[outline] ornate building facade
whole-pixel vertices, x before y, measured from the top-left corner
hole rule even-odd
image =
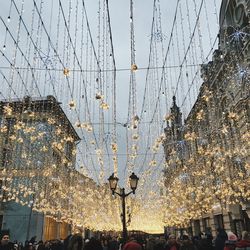
[[[187,227],[191,225],[190,230],[195,235],[202,231],[209,231],[214,234],[216,228],[222,227],[228,230],[233,231],[239,235],[244,230],[250,230],[250,193],[249,189],[250,183],[250,168],[249,164],[250,138],[250,100],[249,96],[250,92],[250,0],[223,0],[221,5],[220,18],[219,47],[214,52],[212,61],[201,67],[203,83],[196,101],[186,120],[182,124],[181,113],[174,98],[169,122],[165,130],[166,139],[163,144],[166,158],[165,183],[167,194],[172,194],[178,196],[175,200],[167,198],[168,207],[167,212],[179,223],[175,224],[166,214],[166,224],[179,227]],[[180,190],[175,192],[174,187]]]
[[[32,236],[36,236],[38,241],[40,239],[46,240],[60,238],[64,238],[69,234],[70,228],[67,218],[70,202],[70,195],[67,195],[68,188],[73,180],[72,172],[74,169],[76,156],[76,144],[80,139],[70,122],[57,101],[52,95],[44,99],[33,99],[27,96],[22,100],[5,100],[0,102],[0,161],[1,183],[1,228],[6,229],[10,231],[11,239],[21,241],[29,240]]]

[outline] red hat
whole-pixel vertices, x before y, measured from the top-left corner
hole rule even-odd
[[[123,249],[124,250],[142,250],[142,247],[136,242],[131,241],[127,243],[126,243]]]

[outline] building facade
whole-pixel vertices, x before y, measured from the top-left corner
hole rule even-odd
[[[0,102],[0,160],[1,182],[1,228],[9,230],[10,234],[12,240],[25,241],[36,235],[38,241],[39,239],[48,240],[58,238],[64,238],[70,233],[70,221],[67,222],[67,212],[70,205],[69,201],[70,197],[67,193],[67,189],[72,179],[71,173],[74,169],[76,156],[76,144],[80,139],[70,122],[57,101],[52,95],[44,99],[33,99],[27,96],[22,100],[5,100]]]
[[[250,84],[249,68],[250,64],[250,0],[224,0],[221,5],[220,18],[219,49],[214,51],[212,62],[202,66],[201,71],[203,83],[196,101],[186,120],[182,123],[181,113],[174,98],[169,121],[165,131],[166,138],[163,144],[166,158],[165,185],[167,190],[173,191],[172,186],[177,184],[186,190],[182,198],[188,200],[184,205],[178,201],[174,203],[181,205],[181,211],[177,212],[175,216],[182,216],[184,222],[177,227],[188,227],[193,236],[208,230],[215,236],[216,228],[224,228],[240,235],[243,230],[250,230],[250,198],[249,187],[250,183],[249,152],[249,142],[250,136],[249,132],[250,112],[249,102]]]

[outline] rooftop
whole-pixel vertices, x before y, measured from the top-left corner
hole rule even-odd
[[[13,112],[16,113],[24,113],[28,111],[38,113],[38,112],[49,113],[55,118],[57,118],[60,122],[66,129],[68,133],[69,133],[74,136],[75,141],[77,141],[81,140],[79,136],[70,121],[60,105],[61,103],[57,101],[55,97],[53,96],[48,96],[44,98],[31,98],[30,96],[26,96],[22,99],[13,99],[7,100],[5,99],[0,101],[0,115],[4,114],[3,113],[3,108],[7,105],[11,107]]]

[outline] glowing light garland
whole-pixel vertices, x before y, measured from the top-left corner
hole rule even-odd
[[[168,136],[162,133],[166,122],[171,123],[173,118],[168,112],[173,91],[177,93],[177,100],[183,99],[183,106],[192,106],[190,88],[195,93],[201,85],[198,68],[196,73],[186,65],[201,65],[200,58],[205,60],[201,36],[200,15],[203,4],[198,12],[196,1],[183,8],[184,3],[178,2],[167,49],[164,48],[166,38],[161,26],[161,16],[160,1],[154,1],[149,61],[141,112],[137,111],[139,95],[135,75],[139,73],[140,65],[136,65],[135,42],[135,11],[131,0],[130,17],[131,63],[127,68],[131,68],[130,99],[127,122],[118,123],[116,119],[116,70],[108,5],[108,1],[99,1],[98,10],[98,48],[96,49],[84,1],[77,1],[74,9],[70,0],[67,5],[59,1],[58,11],[55,5],[56,15],[49,21],[45,20],[46,6],[43,2],[34,1],[31,13],[31,27],[27,26],[23,15],[29,15],[23,0],[19,11],[16,0],[12,0],[13,6],[6,22],[2,20],[1,26],[6,34],[2,48],[2,60],[9,68],[9,74],[1,71],[3,82],[1,94],[6,100],[1,104],[0,145],[4,150],[1,154],[4,165],[0,170],[3,191],[2,198],[3,202],[13,201],[43,213],[49,217],[80,227],[103,231],[121,231],[120,200],[111,196],[105,178],[112,169],[116,174],[121,172],[118,166],[120,145],[117,136],[117,124],[125,124],[121,127],[128,132],[127,151],[127,165],[124,176],[133,170],[139,171],[140,181],[136,196],[128,199],[130,218],[128,229],[155,233],[162,232],[165,225],[174,226],[187,225],[190,221],[212,211],[213,205],[219,203],[224,210],[231,204],[243,204],[249,200],[249,142],[250,136],[248,130],[242,131],[242,125],[246,120],[248,109],[243,109],[243,114],[233,109],[210,121],[216,121],[215,127],[208,127],[214,134],[210,135],[202,130],[203,124],[215,109],[212,102],[214,94],[211,89],[206,89],[200,99],[206,104],[197,109],[188,128],[183,128],[183,137],[181,141],[168,141]],[[237,48],[236,57],[230,58],[238,63],[235,68],[229,61],[227,71],[233,73],[225,82],[233,89],[235,85],[243,88],[249,85],[249,66],[239,63],[241,45],[249,38],[248,30],[235,28],[228,36],[228,45]],[[31,106],[36,102],[35,95],[39,95],[38,100],[52,93],[62,104],[63,112],[48,111],[43,100],[38,111]],[[164,159],[163,143],[172,146],[166,163]],[[186,43],[184,13],[187,14],[189,29],[188,46]],[[62,120],[64,111],[75,126],[76,131]],[[24,106],[17,111],[13,108],[14,97]],[[178,84],[190,83],[190,75],[193,80],[188,90],[180,88]],[[192,29],[190,18],[194,14],[196,18],[196,25]],[[83,140],[77,148],[76,130]],[[180,62],[178,69],[170,67],[175,64],[176,54]],[[14,36],[12,22],[18,32]],[[220,60],[226,60],[226,55],[221,54]],[[79,24],[77,16],[81,16],[81,29]],[[31,96],[31,102],[27,98],[21,99],[26,95]],[[195,7],[195,14],[191,12],[191,6]],[[110,136],[111,140],[105,140],[105,135]],[[210,29],[208,24],[209,36],[211,45]],[[180,23],[182,32],[177,30]],[[95,128],[96,120],[100,126]],[[55,34],[49,32],[55,28]],[[172,82],[178,82],[176,88]],[[225,118],[226,122],[218,123]],[[165,176],[161,175],[165,168]]]

